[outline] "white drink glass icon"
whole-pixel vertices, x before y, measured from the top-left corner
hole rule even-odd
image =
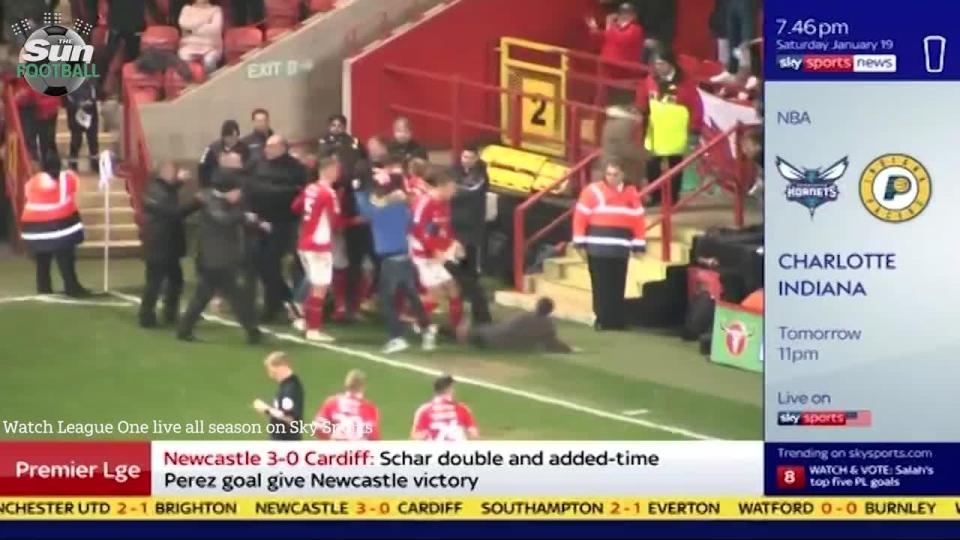
[[[944,65],[946,42],[946,37],[937,35],[931,35],[923,38],[926,71],[930,73],[940,73],[944,70]]]

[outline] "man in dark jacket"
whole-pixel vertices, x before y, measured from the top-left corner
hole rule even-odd
[[[249,134],[243,137],[241,141],[249,150],[249,158],[252,160],[261,158],[268,138],[275,134],[270,125],[270,116],[268,110],[261,108],[257,108],[251,112],[251,118],[253,125],[253,131]]]
[[[106,43],[103,51],[98,60],[97,67],[97,72],[103,75],[99,79],[102,91],[102,86],[107,78],[109,68],[122,40],[124,47],[124,61],[128,62],[136,59],[140,51],[140,37],[146,26],[146,12],[148,8],[155,19],[159,17],[159,10],[155,0],[107,0],[107,23],[108,31]]]
[[[194,341],[193,329],[201,314],[215,294],[220,294],[228,300],[240,323],[246,331],[248,343],[255,344],[262,339],[251,304],[243,296],[238,281],[238,270],[244,261],[246,223],[256,218],[245,213],[239,181],[234,170],[225,169],[218,172],[212,188],[200,192],[199,197],[202,207],[200,215],[198,234],[198,251],[196,259],[198,282],[194,295],[180,322],[177,334],[178,339],[185,341]]]
[[[200,188],[209,188],[214,174],[218,170],[221,155],[228,153],[234,153],[240,156],[245,165],[249,159],[249,149],[240,139],[240,132],[238,123],[233,119],[222,122],[221,137],[206,148],[201,158],[198,170],[198,180]]]
[[[174,163],[168,162],[161,166],[158,176],[148,184],[143,197],[143,205],[145,216],[143,231],[143,249],[146,266],[146,285],[143,291],[139,315],[140,325],[146,328],[157,326],[155,307],[162,285],[166,282],[164,301],[164,323],[175,324],[179,314],[179,304],[184,282],[180,260],[186,253],[184,218],[200,208],[200,202],[196,201],[180,205],[178,193],[187,177],[186,171],[178,169]]]
[[[292,202],[308,182],[308,171],[302,163],[289,154],[286,142],[280,134],[268,138],[264,147],[263,159],[255,160],[250,169],[244,190],[250,210],[272,225],[272,230],[259,241],[257,257],[258,272],[264,288],[264,302],[262,320],[266,322],[274,320],[284,309],[284,304],[292,300],[291,291],[283,276],[282,269],[283,257],[294,252],[299,217],[291,211]]]
[[[99,162],[98,158],[99,150],[98,126],[99,118],[98,104],[95,85],[94,81],[88,80],[64,98],[68,127],[71,135],[69,148],[70,168],[77,170],[77,162],[84,135],[86,136],[89,153],[90,171],[99,172]]]
[[[350,134],[347,130],[347,118],[342,114],[337,113],[330,116],[328,120],[328,131],[319,141],[321,157],[335,154],[338,158],[344,176],[349,176],[359,159],[363,157],[363,150],[358,139]],[[350,177],[347,182],[353,181]]]
[[[393,128],[393,135],[394,137],[389,146],[389,153],[400,156],[406,161],[415,157],[428,160],[428,154],[426,149],[417,141],[413,139],[413,134],[411,124],[408,118],[404,117],[399,117],[394,121]]]
[[[535,312],[522,314],[500,323],[481,325],[468,329],[462,326],[458,331],[458,339],[479,348],[491,349],[529,351],[539,351],[555,353],[572,353],[574,349],[559,339],[555,325],[550,316],[554,308],[554,302],[549,297],[542,297],[537,302]]]
[[[486,295],[480,282],[483,249],[486,239],[486,200],[489,184],[486,165],[480,158],[477,147],[469,146],[462,151],[459,164],[453,168],[452,172],[458,184],[458,190],[451,201],[453,229],[458,241],[464,246],[465,256],[458,264],[451,263],[449,269],[466,297],[470,300],[473,323],[486,324],[492,320]]]

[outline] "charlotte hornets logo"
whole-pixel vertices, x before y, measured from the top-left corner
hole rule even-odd
[[[836,201],[839,195],[839,189],[836,183],[846,171],[849,164],[848,157],[845,157],[825,168],[810,169],[797,167],[778,156],[776,160],[776,167],[781,176],[789,182],[785,194],[788,201],[795,202],[807,208],[812,219],[817,208],[829,202]]]

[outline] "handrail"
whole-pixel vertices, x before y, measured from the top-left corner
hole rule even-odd
[[[672,226],[672,214],[719,183],[719,178],[712,178],[675,203],[671,200],[672,194],[669,179],[681,173],[683,169],[721,144],[729,144],[728,138],[735,133],[739,134],[745,129],[753,126],[738,123],[702,145],[641,190],[639,194],[641,200],[658,189],[661,190],[661,211],[659,217],[646,223],[647,231],[660,224],[661,228],[661,261],[671,262]],[[601,153],[598,149],[571,168],[568,175],[530,197],[514,210],[513,223],[514,236],[513,255],[514,285],[517,291],[524,291],[524,254],[528,248],[552,230],[571,217],[574,210],[573,206],[535,233],[529,239],[525,238],[525,219],[527,210],[551,191],[574,174],[583,173]],[[734,216],[735,226],[742,227],[744,221],[743,210],[743,200],[745,192],[742,179],[738,177],[734,183]],[[738,160],[743,160],[737,143],[737,152]],[[740,167],[738,175],[743,174]]]
[[[573,213],[573,207],[567,210],[552,222],[544,227],[528,240],[525,239],[525,219],[527,209],[564,183],[579,175],[581,189],[585,181],[587,168],[598,158],[602,155],[602,149],[596,149],[568,170],[566,174],[527,199],[514,210],[513,221],[514,246],[513,253],[513,271],[515,288],[519,291],[523,291],[524,269],[524,254],[529,246],[552,230]]]
[[[10,80],[4,86],[2,96],[4,107],[6,141],[5,180],[13,214],[13,222],[16,228],[16,235],[11,239],[14,246],[21,246],[20,237],[20,220],[25,202],[24,193],[24,186],[33,172],[34,166],[26,146],[26,142],[20,118],[19,109],[15,99],[16,84],[12,84]]]
[[[137,225],[141,226],[143,222],[142,192],[145,187],[148,178],[151,165],[151,161],[142,126],[139,111],[139,107],[135,95],[135,88],[130,81],[124,80],[122,84],[122,100],[124,129],[123,138],[123,159],[125,167],[125,186],[129,196]]]

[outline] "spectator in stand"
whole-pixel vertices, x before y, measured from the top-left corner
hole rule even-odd
[[[640,60],[645,63],[649,61],[649,55],[663,47],[671,48],[676,34],[677,8],[677,0],[633,0],[639,23],[645,31],[646,37],[644,44],[644,57]]]
[[[78,88],[64,97],[68,127],[71,135],[69,148],[70,168],[77,170],[79,151],[85,134],[87,141],[90,167],[93,172],[99,172],[99,128],[99,113],[95,82],[87,80]]]
[[[637,107],[648,113],[646,147],[651,154],[647,163],[647,182],[653,182],[666,171],[680,163],[688,150],[698,144],[703,118],[703,103],[695,83],[680,70],[671,51],[663,50],[657,53],[653,60],[651,73],[637,91]],[[674,174],[669,181],[671,197],[674,204],[678,201],[682,187],[682,174]],[[651,193],[651,204],[660,205],[662,193],[659,189]]]
[[[465,297],[470,300],[473,324],[486,324],[492,321],[485,293],[480,282],[486,239],[486,217],[487,195],[489,184],[486,163],[481,160],[477,146],[469,146],[461,152],[460,163],[451,170],[457,185],[457,190],[451,202],[452,212],[452,223],[456,239],[460,242],[464,249],[464,258],[457,262],[450,264],[452,273]]]
[[[197,59],[201,60],[206,73],[210,73],[216,70],[223,54],[223,15],[220,6],[211,4],[210,0],[194,0],[193,4],[184,6],[179,16],[178,23],[182,33],[179,51],[180,58],[188,62]]]
[[[99,79],[101,95],[103,91],[103,85],[108,77],[109,68],[122,40],[124,47],[124,62],[132,61],[138,57],[140,52],[140,37],[146,26],[146,10],[149,9],[154,19],[159,19],[159,10],[155,0],[105,0],[107,4],[107,26],[108,30],[106,44],[97,64],[97,72],[102,75]]]
[[[256,25],[260,24],[264,19],[264,0],[231,0],[232,6],[233,23],[235,26]]]
[[[414,200],[428,193],[431,187],[426,179],[430,172],[430,163],[420,158],[413,158],[407,163],[406,180],[405,190],[411,197]]]
[[[270,122],[270,116],[268,110],[261,108],[257,108],[252,111],[251,118],[253,125],[253,131],[240,140],[246,145],[249,150],[249,156],[251,160],[259,159],[263,156],[264,147],[268,138],[272,136],[275,132],[271,129]]]
[[[221,137],[207,147],[201,157],[198,169],[198,180],[200,188],[209,188],[214,174],[218,169],[221,155],[228,153],[234,153],[239,155],[245,165],[249,160],[249,150],[245,144],[240,141],[240,132],[238,123],[231,119],[223,122],[221,129]]]
[[[56,124],[62,98],[35,92],[25,81],[17,84],[15,98],[17,105],[28,111],[22,114],[21,120],[24,125],[24,134],[31,157],[42,162],[46,162],[48,156],[59,158],[56,145]]]
[[[264,148],[263,157],[252,164],[245,192],[251,210],[272,225],[271,231],[261,240],[256,261],[260,278],[264,288],[263,322],[272,322],[283,312],[292,299],[291,291],[283,275],[282,263],[285,256],[293,254],[299,217],[292,209],[293,202],[309,181],[306,167],[289,153],[287,143],[281,135],[274,134],[267,139]]]
[[[711,78],[711,82],[720,83],[731,83],[735,81],[740,73],[749,77],[752,61],[748,43],[756,37],[755,26],[758,9],[758,4],[756,0],[718,0],[711,18],[711,27],[718,36],[718,52],[719,60],[727,65],[725,71]]]
[[[626,62],[638,64],[642,56],[644,44],[644,30],[637,21],[637,16],[634,6],[627,2],[623,2],[615,13],[608,14],[604,27],[601,28],[595,18],[587,18],[587,25],[593,35],[600,37],[602,41],[600,56],[605,60],[616,62]],[[635,79],[639,74],[637,70],[611,63],[603,63],[600,67],[600,74],[605,77],[616,79]],[[618,102],[622,101],[620,94],[626,93],[617,88],[612,94],[610,101]]]
[[[143,251],[146,264],[145,286],[140,305],[139,322],[142,327],[149,328],[157,325],[155,308],[162,286],[166,284],[164,298],[164,323],[176,324],[179,314],[180,300],[184,282],[180,259],[186,255],[186,239],[183,219],[200,208],[199,199],[183,205],[179,201],[179,191],[189,176],[186,170],[180,169],[172,162],[166,162],[160,168],[158,176],[147,185],[143,197],[143,206],[145,217],[143,229]]]
[[[573,243],[580,255],[588,261],[595,318],[595,329],[599,331],[624,329],[626,321],[624,303],[626,279],[630,254],[644,252],[646,248],[644,210],[635,187],[625,183],[623,171],[619,164],[610,162],[604,169],[604,179],[594,182],[582,190],[574,211],[573,226]]]
[[[395,155],[400,156],[406,161],[415,157],[428,160],[428,154],[426,150],[420,143],[413,139],[413,134],[411,124],[408,118],[402,116],[395,119],[393,126],[393,139],[389,145],[389,153]]]

